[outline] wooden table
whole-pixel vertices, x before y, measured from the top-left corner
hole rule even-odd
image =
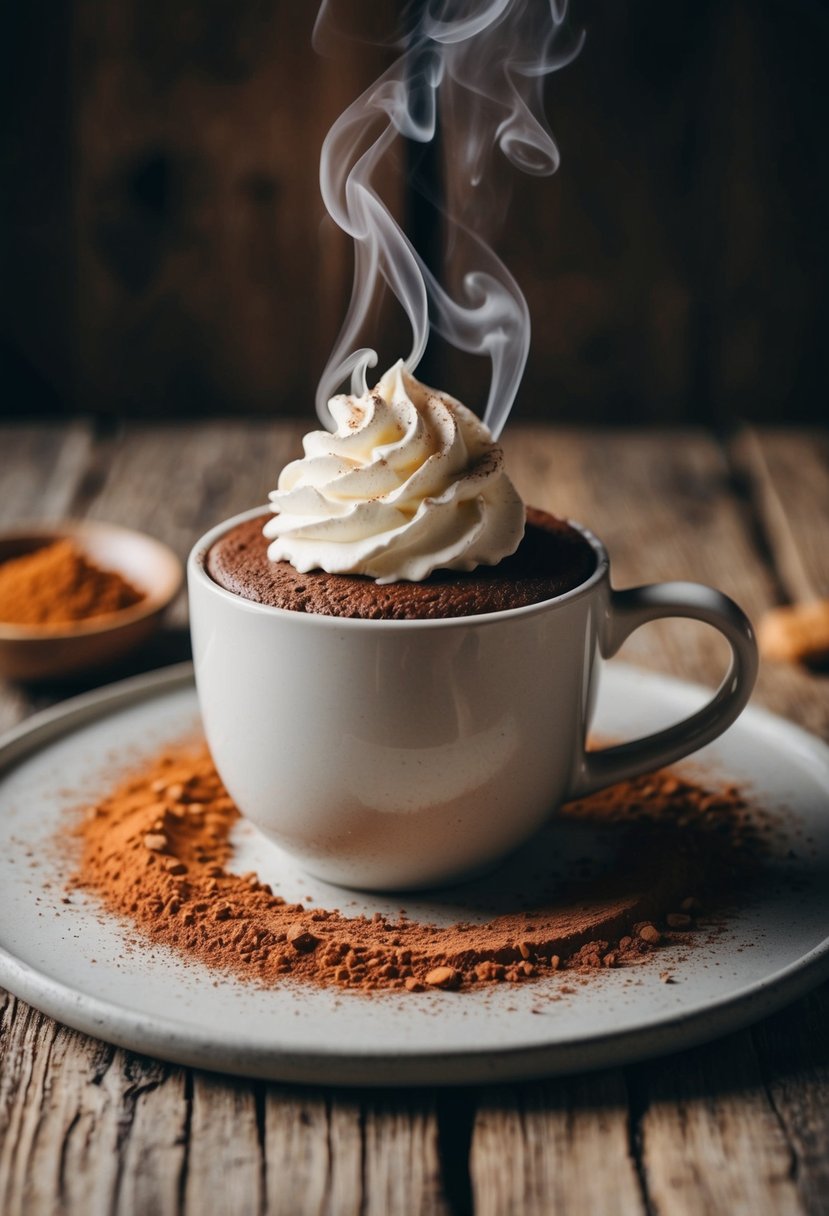
[[[230,1079],[137,1057],[66,1029],[0,991],[0,1211],[5,1216],[206,1213],[366,1214],[463,1213],[713,1214],[829,1212],[829,989],[825,988],[757,1026],[702,1048],[647,1063],[591,1075],[490,1088],[369,1092],[302,1089]],[[829,594],[829,438],[824,434],[744,432],[723,443],[705,432],[580,432],[513,426],[506,441],[510,463],[525,499],[589,523],[609,544],[617,584],[677,577],[710,581],[735,597],[755,619],[775,601]],[[88,515],[146,529],[171,544],[183,556],[205,526],[262,500],[283,462],[297,450],[298,425],[242,422],[98,429],[80,421],[65,425],[5,428],[0,434],[0,526],[24,519]],[[704,628],[682,622],[642,629],[625,648],[629,661],[713,683],[724,659],[720,642]],[[829,677],[791,668],[766,666],[754,699],[829,739]],[[78,686],[32,690],[5,686],[0,693],[0,728],[9,726]],[[187,656],[186,603],[180,600],[164,637],[129,667],[135,671]]]

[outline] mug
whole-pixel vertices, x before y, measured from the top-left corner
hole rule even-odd
[[[524,607],[460,618],[409,620],[365,620],[300,613],[251,602],[218,586],[204,569],[207,550],[227,529],[262,512],[259,507],[211,529],[193,548],[187,564],[195,674],[206,738],[221,778],[241,812],[312,874],[339,885],[370,890],[415,889],[450,883],[484,870],[531,837],[563,802],[674,762],[712,741],[734,721],[749,699],[757,671],[757,650],[750,622],[730,599],[708,586],[673,581],[619,591],[611,587],[607,550],[589,531],[574,524],[595,551],[596,567],[590,578],[562,595]],[[732,650],[729,670],[710,703],[678,724],[632,742],[587,752],[585,744],[596,692],[598,668],[638,626],[666,616],[701,620],[722,632]]]

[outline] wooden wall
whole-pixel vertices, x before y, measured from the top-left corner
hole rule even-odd
[[[362,45],[324,61],[309,46],[316,5],[309,0],[32,0],[8,7],[0,89],[4,117],[0,141],[0,410],[13,414],[72,410],[136,414],[268,412],[310,416],[314,386],[349,296],[349,246],[324,219],[317,183],[318,150],[330,122],[382,67],[384,52]],[[535,327],[531,360],[516,409],[518,416],[622,422],[825,419],[827,415],[826,332],[829,325],[829,168],[824,120],[829,18],[820,0],[630,0],[572,0],[571,13],[588,31],[581,59],[550,80],[548,109],[563,161],[556,178],[515,180],[512,211],[498,247],[527,294]],[[484,369],[450,355],[439,363],[445,386],[478,406],[483,395]],[[390,308],[377,329],[385,351],[405,344],[398,317]],[[403,175],[388,183],[396,211],[403,212]]]

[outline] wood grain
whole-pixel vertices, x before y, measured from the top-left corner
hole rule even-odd
[[[7,1216],[185,1216],[197,1212],[338,1216],[343,1213],[450,1215],[568,1211],[669,1216],[702,1213],[824,1213],[829,1205],[829,987],[754,1028],[693,1052],[618,1071],[480,1091],[365,1093],[257,1084],[169,1066],[84,1038],[0,992],[0,1211]],[[513,428],[506,439],[518,486],[531,501],[579,517],[606,538],[619,585],[658,578],[696,578],[722,585],[754,615],[806,577],[819,587],[829,475],[822,449],[812,436],[753,436],[729,452],[704,432],[625,434]],[[34,512],[87,514],[151,530],[183,555],[207,526],[264,498],[280,466],[298,450],[298,425],[234,422],[181,426],[133,426],[95,434],[87,427],[7,429],[0,450],[5,495],[0,512],[6,522]],[[714,637],[681,623],[637,633],[627,656],[641,664],[708,681],[717,679],[724,656]],[[777,668],[763,674],[756,698],[829,735],[829,696],[825,680]],[[1,688],[0,721],[11,723],[57,693]],[[170,631],[183,635],[187,607],[180,601]],[[800,567],[785,564],[794,545]]]
[[[805,1211],[793,1177],[791,1148],[765,1089],[749,1035],[732,1036],[703,1050],[685,1053],[679,1069],[668,1059],[639,1069],[639,1084],[645,1091],[646,1108],[640,1124],[644,1176],[654,1209],[686,1216],[798,1216]]]
[[[745,477],[755,505],[758,521],[786,596],[793,602],[829,596],[829,492],[829,433],[815,430],[810,432],[760,431],[746,429],[734,441],[735,458]]]
[[[7,425],[0,427],[0,451],[2,455],[2,494],[0,498],[0,526],[9,527],[25,522],[52,521],[72,513],[78,491],[89,466],[94,444],[91,428],[81,421],[70,424]]]
[[[122,1119],[119,1134],[121,1138],[116,1148],[121,1164],[116,1197],[111,1209],[103,1207],[101,1212],[127,1216],[144,1212],[167,1216],[179,1216],[182,1210],[182,1194],[187,1175],[191,1131],[190,1080],[186,1071],[127,1053],[118,1052],[115,1061],[121,1069],[114,1075],[130,1094],[129,1119]]]
[[[263,1210],[264,1164],[258,1128],[256,1097],[251,1083],[197,1072],[193,1075],[191,1124],[189,1130],[187,1168],[183,1191],[183,1209],[185,1216],[196,1216],[212,1210],[231,1216],[242,1216]]]
[[[396,1094],[361,1094],[336,1091],[329,1093],[268,1085],[264,1093],[264,1151],[266,1164],[267,1212],[280,1216],[315,1216],[326,1212],[373,1216],[404,1212],[425,1216],[449,1216],[450,1209],[443,1190],[438,1145],[438,1124],[434,1098],[427,1093],[406,1091]]]
[[[66,1029],[10,997],[0,1000],[3,1068],[0,1078],[0,1210],[7,1216],[30,1213],[89,1213],[178,1212],[178,1177],[183,1153],[181,1133],[183,1074],[157,1062],[131,1055]]]
[[[627,1094],[622,1072],[614,1071],[599,1075],[483,1091],[479,1099],[470,1160],[476,1216],[500,1216],[507,1213],[524,1216],[544,1216],[553,1211],[568,1212],[576,1201],[581,1212],[600,1212],[609,1216],[645,1216],[646,1209],[629,1144],[630,1135]]]
[[[829,1192],[829,1050],[829,985],[824,985],[821,989],[754,1028],[753,1039],[766,1087],[790,1151],[790,1172],[796,1183],[805,1209],[812,1216],[819,1216],[826,1211]]]
[[[363,1120],[365,1146],[362,1206],[359,1210],[370,1216],[382,1216],[386,1213],[408,1211],[419,1216],[448,1216],[449,1208],[444,1194],[438,1148],[438,1123],[435,1102],[428,1093],[415,1095],[405,1092],[400,1095],[375,1097],[364,1111]]]
[[[359,1211],[363,1180],[363,1140],[359,1100],[333,1100],[324,1092],[267,1086],[264,1098],[264,1149],[267,1167],[268,1212],[276,1216],[315,1216],[337,1208],[344,1212]]]

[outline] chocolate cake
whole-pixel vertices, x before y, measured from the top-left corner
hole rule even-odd
[[[437,571],[422,582],[403,581],[380,585],[365,576],[329,574],[320,570],[302,574],[287,562],[271,562],[267,556],[267,542],[261,533],[267,513],[234,526],[210,547],[206,563],[208,574],[222,587],[248,600],[298,612],[363,619],[413,619],[462,617],[520,607],[552,598],[576,587],[590,577],[596,566],[596,553],[580,533],[565,522],[545,512],[528,507],[526,532],[517,552],[493,567],[481,566],[471,572]]]

